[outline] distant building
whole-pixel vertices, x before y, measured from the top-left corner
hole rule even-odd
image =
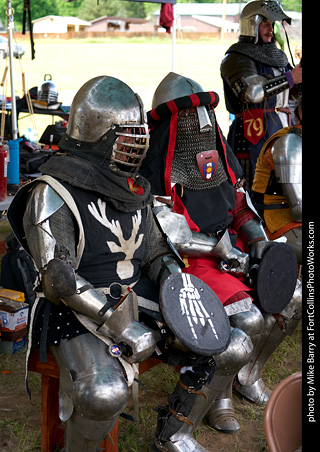
[[[239,33],[239,27],[240,13],[247,3],[239,2],[237,3],[179,3],[175,5],[175,15],[177,24],[177,28],[184,32],[209,33],[220,33],[223,27],[224,33]],[[292,22],[291,26],[286,26],[287,31],[293,36],[301,34],[302,13],[296,12],[286,11],[287,15],[292,18]],[[160,9],[153,13],[153,21],[155,29],[159,28]]]
[[[144,19],[134,18],[129,18],[106,16],[102,16],[91,21],[91,25],[87,29],[88,32],[100,32],[119,31],[123,32],[127,31],[131,31],[131,24],[138,25],[142,25],[148,23],[148,20]]]
[[[87,29],[91,24],[91,22],[88,22],[75,17],[66,17],[51,15],[36,19],[32,21],[33,25],[33,33],[44,33],[42,34],[50,33],[61,34],[71,32],[78,32],[87,31]]]
[[[240,13],[245,4],[234,3],[230,4],[216,3],[180,3],[175,5],[175,12],[177,23],[177,28],[185,32],[208,33],[220,33],[223,26],[225,33],[237,33],[239,30],[239,21]],[[160,9],[154,12],[154,22],[159,28]]]

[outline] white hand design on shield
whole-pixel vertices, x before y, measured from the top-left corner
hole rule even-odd
[[[201,302],[201,298],[198,289],[194,287],[189,274],[182,273],[182,277],[183,283],[183,287],[184,288],[180,289],[179,298],[182,316],[186,315],[190,328],[195,339],[199,338],[196,331],[209,326],[217,339],[218,339],[218,336],[212,321],[211,317]]]

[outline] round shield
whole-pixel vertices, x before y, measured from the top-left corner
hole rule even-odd
[[[174,273],[167,278],[161,288],[160,293],[160,308],[163,316],[169,327],[180,341],[182,343],[192,351],[200,355],[209,356],[218,354],[224,351],[228,347],[230,339],[230,325],[228,317],[221,302],[214,292],[203,282],[198,278],[192,275],[184,273]]]
[[[285,243],[275,243],[266,250],[262,258],[257,275],[257,292],[261,306],[265,312],[273,314],[280,313],[289,303],[293,295],[296,286],[298,275],[298,265],[295,253],[291,247]]]

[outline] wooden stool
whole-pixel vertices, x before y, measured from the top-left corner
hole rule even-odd
[[[52,354],[47,353],[47,363],[40,363],[40,357],[39,350],[37,349],[31,353],[28,366],[29,370],[41,374],[42,378],[41,383],[41,452],[53,452],[57,446],[63,447],[64,443],[64,427],[59,418],[59,402],[58,398],[59,386],[59,369]],[[100,447],[106,452],[118,452],[118,436],[119,422],[118,419],[110,434],[110,439],[106,436],[103,440]],[[139,363],[139,373],[140,375],[161,362],[155,358],[150,358],[144,362]]]

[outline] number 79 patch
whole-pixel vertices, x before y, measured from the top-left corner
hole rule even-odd
[[[257,144],[264,134],[263,113],[263,109],[254,109],[248,110],[243,111],[242,115],[243,119],[244,135],[247,140],[254,145]]]

